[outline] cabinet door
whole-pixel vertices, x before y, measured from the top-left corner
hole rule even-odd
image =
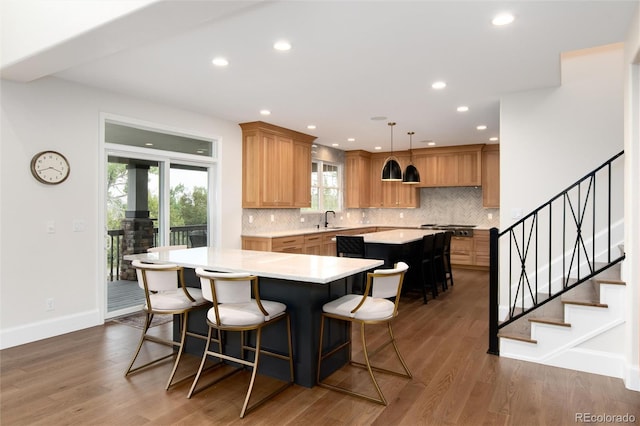
[[[293,141],[293,163],[292,172],[294,176],[293,185],[293,207],[297,207],[306,208],[311,207],[311,145],[305,142]]]
[[[263,165],[264,173],[262,183],[262,205],[266,207],[293,207],[293,178],[292,174],[293,156],[293,139],[271,134],[264,132],[262,137],[263,147]]]
[[[472,265],[474,262],[473,256],[474,248],[474,239],[469,237],[452,237],[451,242],[450,253],[451,263],[455,265]]]
[[[345,160],[346,165],[345,176],[346,185],[345,202],[346,208],[363,208],[370,207],[370,187],[371,183],[370,158],[363,153],[355,152],[347,152]]]
[[[458,170],[456,182],[456,185],[461,186],[477,186],[481,185],[481,153],[476,151],[477,152],[462,152],[457,154]]]
[[[489,266],[490,260],[489,235],[489,230],[476,230],[474,233],[474,240],[475,262],[476,266]]]
[[[383,157],[373,157],[371,160],[370,183],[370,207],[384,207],[383,200],[383,183],[381,179],[381,173],[385,158]]]
[[[259,207],[261,202],[260,191],[261,163],[262,165],[261,154],[261,142],[259,136],[254,132],[244,136],[243,145],[242,192],[243,200],[242,204],[243,208],[254,208]]]
[[[437,157],[436,164],[437,175],[436,178],[437,186],[456,186],[458,181],[458,167],[459,163],[457,154],[451,153],[453,154],[442,154]]]
[[[491,148],[487,147],[483,152],[482,161],[482,183],[483,207],[488,208],[499,208],[500,204],[500,154],[496,144],[496,147],[491,146]]]

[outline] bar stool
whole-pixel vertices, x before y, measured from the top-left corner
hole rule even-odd
[[[208,341],[198,371],[187,396],[189,399],[194,393],[209,355],[219,359],[219,364],[226,361],[248,367],[252,370],[251,377],[240,415],[242,419],[248,412],[293,384],[294,379],[290,317],[286,305],[273,301],[261,300],[258,283],[258,277],[245,273],[224,273],[208,271],[202,268],[196,268],[196,274],[200,279],[203,297],[214,303],[207,313]],[[289,380],[250,406],[249,404],[259,367],[261,354],[287,361],[289,366]],[[263,348],[262,339],[263,328],[270,326],[285,319],[287,331],[288,354],[284,355]],[[223,332],[240,332],[240,356],[231,356],[224,350]],[[225,374],[198,390],[199,391],[221,381],[231,374]],[[255,332],[255,346],[251,346],[246,336],[253,331]],[[253,361],[246,360],[245,351],[254,352]],[[232,373],[242,370],[243,367],[236,367]],[[218,347],[216,351],[212,346],[212,342]]]
[[[365,258],[365,246],[364,237],[360,236],[338,235],[336,237],[336,253],[337,257]],[[360,273],[355,277],[357,277],[355,282],[356,286],[355,291],[362,292],[364,288],[365,278],[365,273]]]
[[[349,294],[327,303],[323,307],[321,323],[317,375],[317,383],[321,386],[381,404],[388,405],[386,400],[373,373],[373,370],[409,378],[413,377],[398,349],[391,325],[393,320],[398,314],[398,306],[404,275],[408,268],[407,264],[403,262],[398,262],[393,269],[380,269],[367,273],[367,280],[365,292],[361,295]],[[374,397],[355,391],[349,388],[328,383],[326,379],[321,379],[321,372],[322,362],[345,347],[349,349],[349,364],[367,369],[369,376],[378,396]],[[348,324],[347,341],[323,354],[323,341],[325,321],[330,319],[344,321]],[[370,358],[390,344],[393,346],[397,358],[400,362],[404,372],[399,372],[371,365]],[[370,351],[367,346],[365,331],[365,325],[386,324],[388,329],[389,339],[374,350]],[[364,358],[364,363],[352,361],[351,327],[353,323],[359,324]],[[387,300],[395,297],[395,301]]]
[[[447,290],[446,276],[444,262],[444,254],[445,236],[445,232],[440,232],[435,235],[433,253],[434,284],[436,287],[438,283],[441,283],[441,287],[443,292]]]
[[[143,365],[133,368],[135,362],[144,343],[148,341],[157,343],[172,347],[177,347],[176,358],[165,389],[171,386],[183,352],[187,336],[205,339],[205,336],[187,331],[189,313],[194,310],[206,308],[211,304],[203,298],[200,289],[186,287],[184,283],[184,272],[183,268],[173,264],[147,264],[135,259],[131,264],[136,270],[139,286],[144,290],[146,302],[142,309],[146,314],[146,320],[138,346],[126,371],[125,376],[170,357],[174,356],[174,352],[148,362]],[[171,314],[180,316],[180,342],[147,334],[155,314]],[[179,381],[184,381],[187,377]]]
[[[445,233],[443,253],[443,264],[445,276],[445,285],[446,287],[449,281],[452,287],[454,284],[450,257],[451,247],[451,240],[453,235],[453,231],[446,231]]]
[[[423,235],[423,247],[421,263],[422,285],[423,300],[426,305],[427,301],[427,289],[430,288],[433,299],[437,298],[438,292],[437,285],[435,279],[434,248],[435,238],[435,234]]]

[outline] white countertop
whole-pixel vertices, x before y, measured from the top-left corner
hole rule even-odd
[[[125,260],[133,260],[137,259],[154,263],[173,263],[184,267],[193,268],[202,267],[223,272],[248,272],[257,276],[288,280],[325,284],[339,279],[382,266],[384,261],[374,259],[362,259],[272,252],[231,249],[220,249],[208,247],[200,247],[189,249],[168,251],[164,252],[129,255],[124,256]]]
[[[389,230],[371,233],[359,234],[364,237],[365,243],[396,244],[404,244],[420,240],[424,237],[422,236],[435,234],[444,231],[438,230],[416,229],[397,229],[393,230]]]
[[[384,227],[391,227],[394,225],[372,224],[366,224],[364,225],[358,225],[339,227],[330,227],[326,228],[322,227],[318,228],[310,228],[287,230],[256,232],[247,232],[242,234],[243,237],[274,238],[304,235],[319,233],[334,232],[339,234],[341,231],[345,231],[357,229]],[[406,225],[398,226],[398,228],[402,228],[406,230],[414,230],[412,229],[423,230],[420,225],[414,225],[408,224]],[[476,226],[473,230],[488,230],[492,227],[484,226]]]

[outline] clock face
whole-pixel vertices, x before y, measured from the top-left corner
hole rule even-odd
[[[46,184],[58,184],[66,180],[70,172],[70,168],[67,159],[60,153],[53,151],[45,151],[37,154],[32,158],[31,165],[31,171],[35,178],[39,181]]]

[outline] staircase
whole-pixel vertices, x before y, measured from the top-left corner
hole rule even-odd
[[[624,153],[620,152],[597,168],[502,232],[494,228],[490,232],[490,298],[489,353],[506,357],[615,377],[622,377],[624,370],[625,319],[627,306],[626,285],[621,279],[621,263],[624,259],[623,236],[622,202],[618,196],[623,174],[623,162],[618,160]]]
[[[500,339],[500,356],[615,377],[622,377],[624,367],[622,358],[618,355],[624,349],[617,346],[623,340],[620,335],[625,319],[625,283],[620,280],[620,268],[618,264],[568,291],[558,298],[554,299],[502,328],[498,335]],[[610,350],[602,350],[603,346]]]

